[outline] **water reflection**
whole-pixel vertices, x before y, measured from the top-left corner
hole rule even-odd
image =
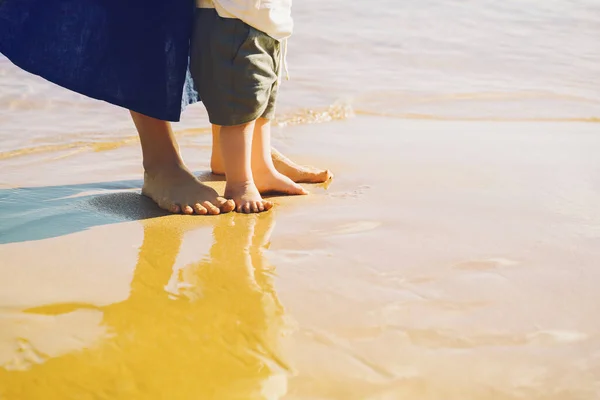
[[[226,215],[214,219],[213,242],[208,255],[179,269],[174,269],[187,233],[206,225],[206,219],[180,218],[181,223],[164,223],[164,218],[143,220],[144,236],[128,299],[103,307],[58,304],[29,309],[11,319],[16,325],[29,314],[42,315],[57,324],[62,320],[85,321],[99,327],[101,339],[90,345],[80,335],[64,332],[59,340],[80,342],[80,348],[55,356],[46,353],[27,338],[28,332],[17,334],[11,339],[17,342],[14,357],[0,368],[0,398],[17,399],[41,398],[48,399],[83,398],[135,399],[278,399],[286,393],[288,368],[282,358],[281,339],[286,330],[284,310],[273,287],[273,267],[267,263],[263,254],[273,227],[273,213],[250,216]]]

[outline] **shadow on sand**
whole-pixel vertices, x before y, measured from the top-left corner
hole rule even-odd
[[[136,220],[143,220],[170,215],[161,209],[151,200],[141,194],[142,180],[122,180],[117,181],[54,186],[17,188],[0,190],[0,244],[46,239],[78,232],[97,226]],[[224,180],[221,177],[204,172],[195,174],[204,182]]]

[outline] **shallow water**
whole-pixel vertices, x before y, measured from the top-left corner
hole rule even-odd
[[[296,31],[289,44],[289,62],[292,78],[280,92],[280,122],[310,122],[331,118],[345,118],[354,113],[383,114],[396,117],[426,119],[539,120],[599,120],[600,112],[600,3],[595,0],[529,0],[487,1],[427,0],[418,2],[379,0],[366,3],[354,0],[332,1],[306,0],[295,4]],[[135,137],[128,115],[120,109],[76,95],[18,70],[4,58],[0,58],[0,142],[0,159],[30,152],[45,152],[63,149],[95,150],[95,144],[107,142],[119,145],[121,140]],[[189,108],[176,128],[181,131],[207,126],[206,116],[201,104]]]

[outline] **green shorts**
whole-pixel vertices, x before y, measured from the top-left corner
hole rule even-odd
[[[191,43],[191,73],[201,99],[207,110],[210,122],[217,125],[232,126],[247,123],[260,118],[273,119],[275,110],[275,102],[277,94],[281,47],[279,41],[237,19],[221,18],[213,8],[196,8],[194,27]]]

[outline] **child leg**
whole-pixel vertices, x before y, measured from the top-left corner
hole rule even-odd
[[[272,206],[271,202],[263,200],[260,193],[283,193],[291,195],[302,195],[307,193],[301,186],[295,183],[290,179],[276,170],[271,157],[270,136],[270,121],[262,117],[255,121],[241,125],[221,127],[220,142],[227,182],[225,192],[225,197],[235,200],[237,212],[254,213],[269,210]]]
[[[263,200],[254,182],[252,168],[252,151],[253,133],[255,122],[252,122],[240,125],[232,126],[225,126],[221,127],[220,143],[223,159],[224,168],[226,173],[227,179],[225,191],[225,196],[234,201],[238,212],[253,213],[269,210],[272,206],[271,202]]]

